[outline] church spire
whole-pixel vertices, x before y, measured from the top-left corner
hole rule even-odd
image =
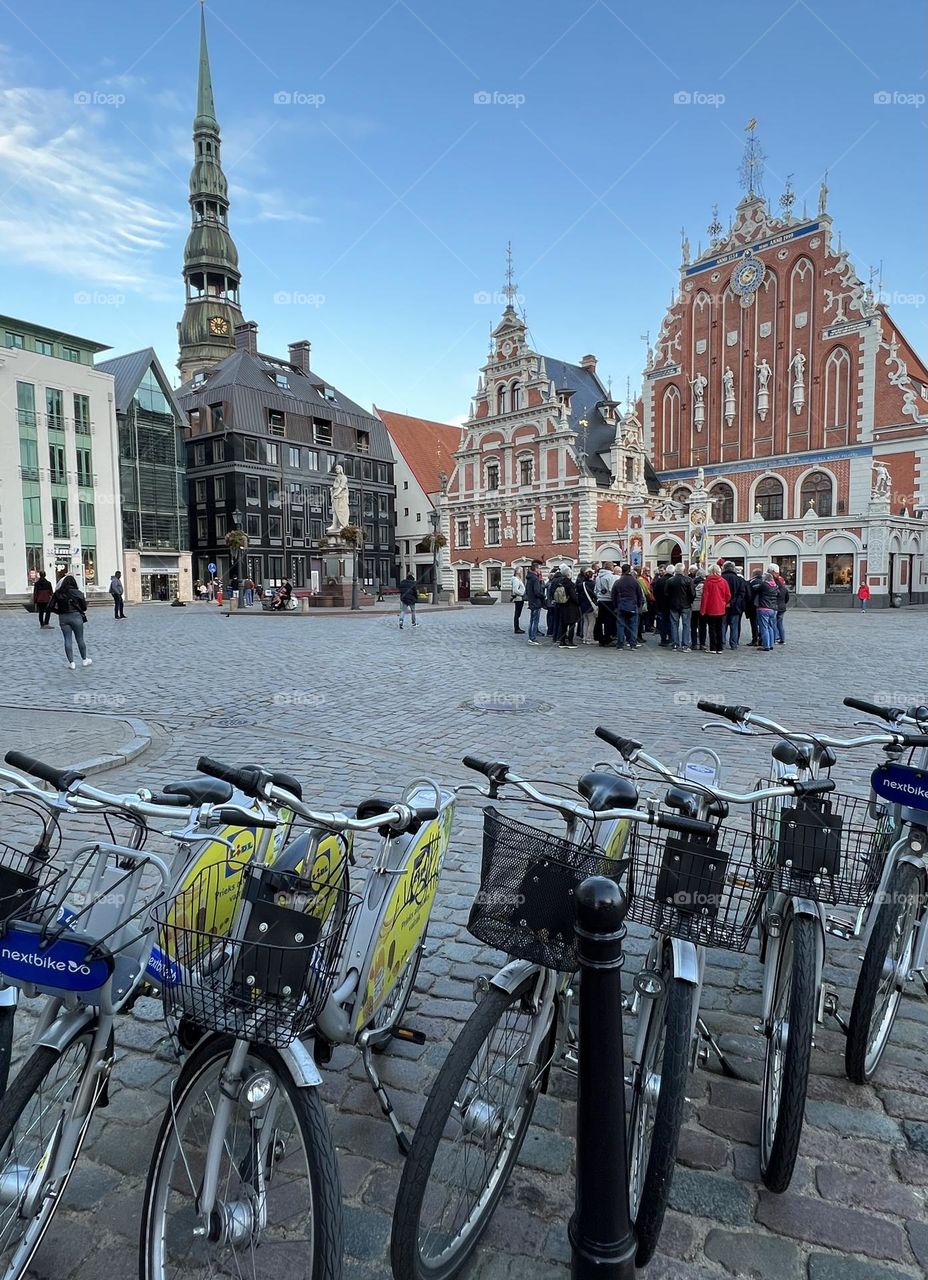
[[[183,382],[199,370],[217,364],[235,349],[234,330],[243,320],[239,300],[240,276],[237,251],[228,228],[228,187],[221,163],[221,138],[215,108],[206,34],[205,9],[201,7],[199,58],[196,111],[193,124],[194,160],[188,187],[192,224],[185,247],[183,270],[186,304],[178,329],[180,355],[178,364]]]

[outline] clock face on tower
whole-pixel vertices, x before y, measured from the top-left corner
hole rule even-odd
[[[730,283],[734,292],[742,297],[748,297],[759,288],[764,278],[765,272],[764,264],[755,258],[745,258],[737,265],[732,274]]]
[[[214,316],[209,318],[209,329],[212,334],[218,336],[227,336],[229,332],[229,323],[227,319],[221,316]]]

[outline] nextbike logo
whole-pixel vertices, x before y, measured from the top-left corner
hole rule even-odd
[[[888,765],[877,768],[871,776],[871,784],[875,793],[883,799],[904,804],[922,810],[928,810],[928,773],[908,766],[900,765]]]
[[[156,947],[152,951],[147,966],[147,973],[166,986],[175,986],[180,984],[182,976],[182,971],[180,967],[171,957],[167,956]]]
[[[7,981],[19,984],[31,983],[72,992],[86,992],[99,989],[107,982],[111,972],[111,965],[108,959],[93,956],[87,943],[65,936],[60,936],[52,942],[44,941],[40,933],[26,928],[10,927],[0,945],[0,972]]]
[[[0,948],[0,964],[4,961],[11,961],[15,963],[28,965],[42,972],[52,972],[58,974],[80,974],[88,976],[92,973],[89,965],[72,960],[57,960],[51,955],[47,953],[25,952],[4,946]]]

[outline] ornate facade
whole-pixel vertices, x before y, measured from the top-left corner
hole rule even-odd
[[[815,217],[793,215],[793,193],[787,188],[776,217],[753,187],[753,173],[748,165],[748,188],[726,235],[716,214],[709,228],[710,245],[692,261],[684,236],[679,289],[646,360],[642,405],[645,446],[662,483],[658,501],[631,503],[628,522],[642,537],[645,558],[653,563],[682,557],[731,558],[746,568],[775,560],[807,604],[849,604],[860,581],[867,579],[875,602],[928,599],[928,524],[921,518],[928,507],[928,373],[877,295],[863,282],[834,232],[823,181]]]

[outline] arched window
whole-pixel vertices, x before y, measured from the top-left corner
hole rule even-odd
[[[678,452],[679,444],[680,410],[681,399],[679,390],[675,385],[671,385],[664,393],[662,408],[662,451],[665,456],[673,456]]]
[[[784,513],[784,490],[782,482],[774,477],[768,477],[760,481],[755,491],[755,508],[765,520],[782,520]]]
[[[486,463],[486,489],[489,491],[494,491],[499,489],[500,475],[500,469],[499,462],[495,460],[491,460]]]
[[[826,517],[833,515],[833,488],[832,479],[827,473],[816,471],[806,476],[802,483],[800,493],[801,515],[810,509],[814,510],[819,516]]]
[[[522,409],[522,389],[520,381],[514,381],[511,385],[511,396],[510,398],[511,408],[512,412]]]
[[[824,421],[825,429],[847,429],[849,424],[850,399],[851,361],[849,354],[845,348],[837,347],[828,357],[825,367],[825,392]]]
[[[672,490],[671,497],[674,502],[680,503],[684,503],[689,499],[691,491],[685,485]]]
[[[519,482],[521,486],[529,486],[533,483],[534,473],[533,457],[530,455],[520,455],[518,460],[519,474]]]
[[[735,496],[733,488],[728,483],[720,482],[712,486],[709,491],[709,495],[715,500],[712,507],[712,519],[715,524],[729,524],[734,522]]]
[[[497,414],[501,415],[507,413],[507,393],[508,389],[505,383],[499,385],[497,392]]]

